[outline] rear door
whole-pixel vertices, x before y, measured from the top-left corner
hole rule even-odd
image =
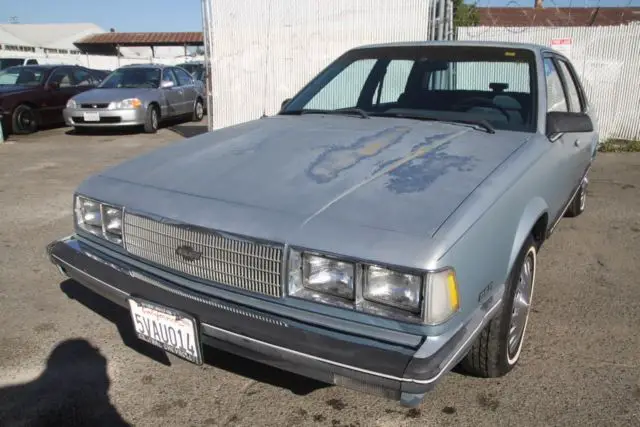
[[[193,77],[186,71],[180,68],[176,67],[173,70],[176,76],[180,86],[182,90],[183,101],[182,110],[184,114],[192,113],[193,109],[197,95],[197,91],[195,85]]]
[[[561,72],[561,76],[568,96],[569,106],[569,111],[574,112],[582,112],[587,114],[591,113],[588,105],[584,91],[575,72],[575,70],[570,63],[563,58],[557,56],[556,61]],[[574,180],[578,182],[583,178],[584,174],[590,165],[596,149],[598,136],[596,132],[585,132],[583,133],[574,133],[569,136],[576,147],[575,160]]]
[[[552,146],[547,160],[553,163],[552,168],[557,178],[554,183],[553,188],[549,188],[549,201],[554,220],[559,218],[577,185],[575,178],[574,167],[575,157],[577,150],[570,134],[562,134],[550,142]],[[544,68],[546,83],[547,112],[559,111],[564,112],[569,111],[569,102],[565,87],[558,67],[552,55],[544,56]]]
[[[169,88],[161,88],[164,98],[164,102],[162,106],[161,117],[174,116],[182,114],[181,109],[183,105],[183,100],[182,91],[174,74],[170,68],[164,68],[162,72],[162,82],[171,81],[174,85]]]

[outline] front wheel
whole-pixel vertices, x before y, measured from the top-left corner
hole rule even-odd
[[[523,344],[530,311],[530,307],[534,288],[537,257],[537,245],[531,234],[523,246],[509,277],[506,289],[502,308],[486,326],[476,339],[466,357],[461,361],[461,367],[468,373],[472,375],[486,378],[502,376],[510,372],[519,360]]]
[[[155,105],[151,105],[148,109],[146,115],[144,126],[144,131],[147,133],[156,133],[158,129],[159,125],[159,114],[158,109]]]
[[[34,110],[30,107],[26,105],[18,105],[14,110],[12,116],[12,129],[15,134],[28,134],[36,132],[38,127],[36,114]]]

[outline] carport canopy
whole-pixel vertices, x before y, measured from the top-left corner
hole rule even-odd
[[[118,55],[118,47],[131,46],[141,46],[153,48],[157,46],[197,46],[203,46],[203,32],[108,32],[88,36],[74,43],[81,51],[87,54],[110,55]]]

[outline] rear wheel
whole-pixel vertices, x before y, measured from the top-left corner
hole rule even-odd
[[[586,207],[587,188],[588,182],[587,176],[585,177],[582,182],[578,190],[566,211],[565,216],[570,217],[576,217],[583,213]]]
[[[467,356],[461,361],[461,367],[469,374],[481,377],[498,377],[510,372],[519,360],[523,344],[530,311],[530,307],[534,288],[537,256],[537,245],[531,234],[527,239],[520,252],[508,281],[502,308],[482,331],[473,344]]]
[[[37,131],[38,126],[36,114],[34,110],[30,107],[26,105],[18,105],[14,110],[12,116],[12,129],[15,134],[29,134]]]
[[[144,127],[144,131],[147,133],[156,133],[158,129],[159,125],[159,114],[158,107],[152,104],[148,109],[146,115]]]
[[[195,104],[193,113],[192,117],[192,121],[197,122],[198,122],[202,120],[204,116],[204,105],[202,100],[198,99]]]

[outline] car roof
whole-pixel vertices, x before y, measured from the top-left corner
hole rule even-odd
[[[147,64],[129,64],[118,67],[119,68],[154,68],[161,69],[165,68],[172,67],[171,65],[161,64],[149,63],[145,63]]]
[[[485,41],[418,41],[416,42],[400,42],[377,44],[364,45],[356,47],[351,50],[402,47],[428,47],[432,46],[455,47],[480,47],[523,49],[535,51],[546,51],[551,49],[547,46],[527,43],[507,42]]]

